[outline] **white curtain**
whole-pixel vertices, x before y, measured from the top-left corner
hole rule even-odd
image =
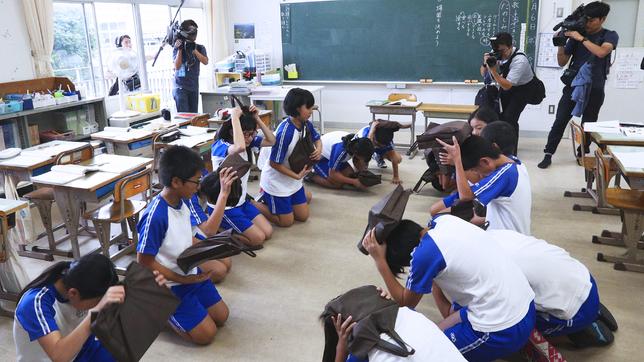
[[[215,62],[220,60],[231,54],[232,29],[228,20],[228,0],[212,0],[208,3],[210,8],[208,12],[211,23],[211,27],[213,56],[210,58],[211,62]]]
[[[53,16],[53,7],[52,0],[22,0],[24,9],[25,22],[29,35],[36,76],[37,78],[53,76],[53,69],[51,63],[51,57],[53,49],[54,39]]]

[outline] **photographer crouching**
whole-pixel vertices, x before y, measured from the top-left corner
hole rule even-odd
[[[198,113],[200,64],[208,65],[208,59],[205,46],[196,43],[197,31],[198,25],[192,20],[186,20],[181,23],[178,34],[177,39],[174,44],[173,55],[175,70],[173,96],[176,104],[177,112]]]
[[[563,34],[557,32],[552,41],[558,48],[557,60],[559,65],[563,67],[572,59],[569,67],[564,72],[561,79],[564,84],[563,93],[559,102],[555,120],[549,133],[547,143],[544,149],[544,158],[537,166],[544,169],[550,166],[552,159],[566,127],[573,115],[582,117],[582,123],[597,121],[599,112],[604,100],[604,88],[610,64],[610,53],[616,48],[619,37],[616,32],[602,27],[610,10],[610,5],[596,1],[585,6],[581,6],[554,29],[563,28]],[[578,154],[589,152],[590,140],[588,136],[583,150],[577,149]]]
[[[485,53],[483,57],[483,63],[480,69],[482,77],[491,76],[500,87],[499,94],[499,98],[501,102],[501,111],[500,118],[511,125],[514,129],[517,137],[517,143],[518,145],[519,123],[519,119],[522,112],[528,103],[527,87],[520,87],[529,84],[534,76],[531,66],[527,57],[524,53],[519,52],[517,48],[513,47],[512,35],[506,32],[502,32],[489,39],[493,49],[493,53]],[[499,68],[500,72],[496,69]]]

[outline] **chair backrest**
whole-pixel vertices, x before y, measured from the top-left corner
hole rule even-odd
[[[416,102],[417,98],[415,94],[407,93],[390,93],[388,97],[388,101],[391,102],[402,100],[406,100],[412,102]]]
[[[607,187],[612,176],[611,169],[615,168],[614,167],[614,160],[610,156],[606,154],[599,147],[595,152],[597,164],[598,181],[603,182],[605,188]]]
[[[125,203],[124,201],[134,196],[144,193],[144,200],[147,202],[150,198],[150,193],[152,182],[152,173],[150,168],[146,168],[138,172],[127,176],[118,181],[115,186],[114,193],[114,199],[113,206],[120,207],[120,215],[122,219],[125,212]]]
[[[191,125],[193,126],[200,127],[209,127],[209,121],[208,123],[209,115],[207,114],[203,114],[193,117],[190,121]]]
[[[55,165],[73,164],[77,164],[83,161],[89,160],[94,157],[94,148],[88,143],[80,149],[74,150],[66,151],[58,155],[55,161]]]
[[[572,145],[573,147],[573,153],[575,158],[580,165],[584,165],[583,161],[586,153],[583,152],[583,148],[585,144],[585,137],[583,129],[579,124],[572,120],[570,123]],[[577,147],[581,147],[582,150],[580,157],[578,156],[577,151]]]

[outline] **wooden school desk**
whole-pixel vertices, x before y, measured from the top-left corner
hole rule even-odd
[[[427,127],[429,118],[451,119],[456,120],[467,120],[470,114],[476,110],[479,106],[471,105],[445,104],[423,103],[417,109],[423,113],[425,120],[425,130]]]
[[[16,218],[15,213],[24,208],[28,207],[28,203],[24,201],[3,199],[0,199],[0,224],[2,240],[0,244],[0,263],[7,262],[7,254],[6,250],[11,246],[8,240],[8,233],[10,229],[14,227]],[[18,302],[18,294],[5,291],[7,290],[0,284],[0,299]],[[13,317],[13,313],[4,309],[5,308],[0,307],[0,316]]]
[[[415,141],[415,130],[416,114],[419,107],[423,105],[420,101],[415,105],[389,105],[385,104],[381,105],[373,104],[366,104],[369,110],[372,115],[372,120],[376,120],[376,114],[385,115],[400,115],[411,116],[410,138],[409,145],[403,144],[397,146],[409,147],[408,152],[407,150],[406,155],[413,157],[411,148]]]
[[[625,254],[621,256],[611,256],[598,253],[597,258],[600,261],[605,261],[615,263],[615,269],[644,272],[644,252],[640,250],[642,246],[641,237],[644,232],[644,211],[627,217],[623,217],[623,230],[627,230],[622,237],[623,243],[627,250]],[[616,162],[620,171],[628,183],[632,190],[644,190],[644,147],[630,146],[607,146],[607,150]],[[644,209],[644,205],[640,205],[641,209]]]
[[[112,194],[115,183],[122,178],[151,164],[153,158],[134,157],[106,154],[100,154],[89,160],[82,162],[81,165],[100,165],[101,171],[91,173],[68,182],[60,182],[59,173],[51,171],[39,176],[35,176],[31,178],[35,185],[54,188],[55,199],[69,233],[69,238],[74,259],[81,258],[78,240],[78,229],[82,202],[96,203]]]
[[[149,130],[130,129],[129,131],[114,131],[106,130],[95,133],[91,135],[92,139],[103,141],[107,149],[107,153],[126,156],[153,157],[152,142],[153,138],[156,132]]]

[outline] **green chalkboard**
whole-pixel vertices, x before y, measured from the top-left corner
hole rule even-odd
[[[300,2],[280,4],[283,56],[284,64],[297,63],[300,80],[417,81],[421,79],[432,79],[436,81],[462,81],[468,79],[480,79],[479,66],[482,62],[482,54],[490,49],[487,39],[501,30],[512,33],[516,45],[533,61],[537,31],[538,0],[339,0],[335,1]]]

